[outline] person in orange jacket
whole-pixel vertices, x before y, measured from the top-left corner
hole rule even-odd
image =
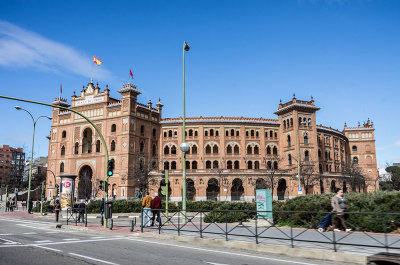
[[[143,210],[142,213],[142,224],[144,228],[146,225],[147,224],[148,228],[151,224],[151,206],[152,198],[149,194],[149,192],[146,192],[146,196],[143,198],[142,203]],[[145,220],[147,217],[147,222]]]

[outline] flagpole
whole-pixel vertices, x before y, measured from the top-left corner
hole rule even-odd
[[[92,62],[91,73],[91,83],[93,83],[93,70],[94,62]]]

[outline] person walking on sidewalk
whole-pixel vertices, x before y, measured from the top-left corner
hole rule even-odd
[[[103,220],[104,214],[104,206],[105,202],[104,198],[102,198],[100,204],[100,213],[101,221],[101,225],[104,225],[104,218]]]
[[[143,210],[142,217],[142,221],[143,227],[145,227],[147,223],[148,228],[149,227],[151,223],[151,217],[150,215],[152,198],[149,194],[149,192],[146,192],[146,196],[143,198],[142,203]],[[147,222],[145,221],[147,218]]]
[[[61,206],[59,200],[57,199],[54,205],[55,219],[56,222],[60,221],[59,220],[59,215],[61,208]]]
[[[81,201],[78,205],[78,211],[79,213],[78,222],[81,222],[81,218],[83,223],[85,220],[85,211],[86,205],[84,201],[85,200],[81,200]]]
[[[155,193],[155,197],[153,199],[151,203],[152,215],[152,222],[151,226],[154,226],[155,222],[154,223],[156,214],[157,216],[156,222],[157,221],[160,225],[161,223],[160,213],[161,205],[161,200],[158,196],[158,193]]]
[[[336,190],[336,194],[333,198],[332,196],[331,204],[333,209],[332,211],[336,213],[334,231],[337,232],[341,231],[339,228],[341,223],[342,226],[345,230],[347,232],[351,231],[351,229],[348,229],[345,220],[345,212],[347,209],[346,202],[343,196],[343,190],[339,188],[337,188]]]

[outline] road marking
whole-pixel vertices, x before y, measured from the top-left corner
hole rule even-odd
[[[59,233],[59,231],[48,231],[50,232],[46,232],[44,233],[51,234]]]
[[[115,265],[119,265],[116,263],[110,262],[94,258],[78,254],[74,253],[68,253],[68,254],[79,257],[95,261],[107,264]]]
[[[53,241],[50,240],[43,240],[39,241],[33,241],[36,243],[48,243]]]
[[[38,232],[26,232],[22,234],[29,235],[38,234],[36,233]]]
[[[37,246],[35,247],[42,248],[48,250],[59,252],[62,252],[62,250],[52,248],[41,246]]]
[[[205,263],[213,265],[230,265],[228,264],[214,263],[212,263],[214,262],[205,262]]]
[[[280,262],[284,262],[296,264],[309,265],[316,265],[318,264],[300,262],[281,259],[271,258],[246,254],[237,253],[231,252],[214,250],[206,249],[195,247],[185,246],[167,243],[163,243],[154,241],[150,241],[138,239],[130,238],[125,238],[128,240],[153,244],[163,245],[168,246],[196,250],[215,253],[231,255],[257,259],[266,260],[268,260]]]
[[[104,239],[106,237],[93,237],[90,239]]]
[[[78,241],[81,239],[75,238],[66,238],[62,240],[69,241]]]
[[[12,234],[0,234],[0,236],[10,236],[14,234]]]
[[[0,240],[7,242],[3,244],[20,244],[17,242],[2,238],[0,238]]]

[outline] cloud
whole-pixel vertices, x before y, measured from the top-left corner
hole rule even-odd
[[[3,20],[0,20],[0,67],[32,68],[38,71],[56,73],[60,74],[65,73],[71,73],[90,78],[93,61],[91,55],[84,54],[67,45],[53,41],[42,36],[19,27]],[[103,67],[97,67],[95,74],[96,79],[105,80],[115,79],[112,73]]]

